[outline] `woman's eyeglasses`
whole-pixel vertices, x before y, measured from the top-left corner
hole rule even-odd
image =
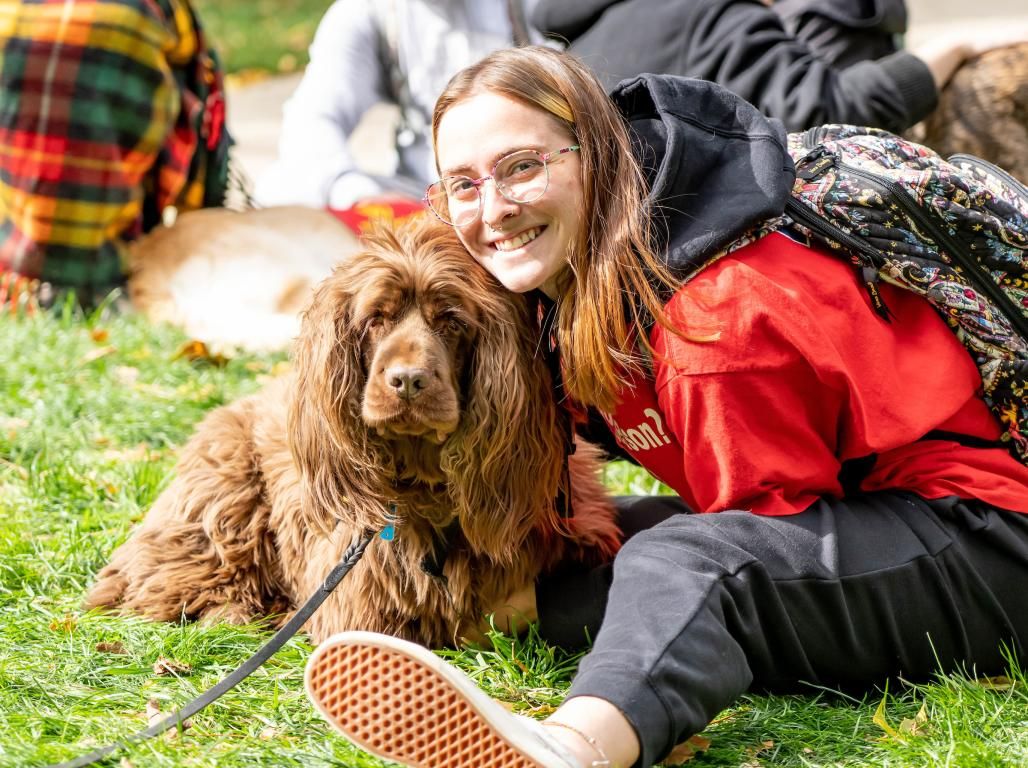
[[[523,204],[533,202],[541,198],[548,188],[549,178],[548,163],[558,155],[580,150],[579,144],[542,154],[534,150],[521,150],[501,158],[494,166],[490,175],[477,179],[460,176],[448,176],[428,186],[424,199],[432,211],[441,221],[456,227],[464,227],[475,221],[481,213],[481,188],[487,180],[492,179],[499,193],[510,202]]]

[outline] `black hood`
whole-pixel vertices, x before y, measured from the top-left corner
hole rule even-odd
[[[795,178],[794,164],[788,154],[785,129],[778,120],[765,117],[755,107],[716,84],[702,80],[672,76],[644,74],[622,82],[611,95],[628,122],[637,146],[637,155],[648,178],[657,219],[655,223],[666,252],[666,263],[676,275],[685,276],[704,264],[719,251],[763,221],[782,214]]]

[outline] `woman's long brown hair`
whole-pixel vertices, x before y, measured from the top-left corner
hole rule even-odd
[[[497,93],[542,110],[580,145],[584,206],[581,242],[573,243],[567,257],[569,269],[558,287],[556,333],[565,367],[567,393],[579,402],[610,410],[632,373],[644,369],[640,346],[648,350],[648,328],[654,321],[668,327],[660,291],[678,285],[655,252],[645,178],[636,160],[626,123],[595,77],[573,56],[543,47],[524,47],[500,50],[456,74],[436,103],[432,126],[435,143],[441,118],[456,104],[483,92]]]

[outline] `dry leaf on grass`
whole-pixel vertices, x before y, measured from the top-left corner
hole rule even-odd
[[[900,733],[912,736],[922,736],[927,730],[927,719],[926,704],[923,704],[914,718],[906,718],[901,721],[898,729]]]
[[[158,676],[171,675],[179,676],[191,674],[192,670],[191,665],[163,657],[161,657],[153,665],[153,673]]]
[[[115,347],[109,345],[95,348],[85,353],[80,360],[80,364],[87,364],[95,361],[115,353],[117,351]]]
[[[112,642],[100,642],[95,646],[95,650],[100,653],[117,654],[126,654],[127,651],[123,644],[119,641]]]
[[[979,678],[975,681],[980,687],[991,690],[1007,691],[1015,688],[1016,682],[1010,678],[1005,676],[995,676],[993,677],[985,677]]]
[[[885,737],[904,742],[910,736],[921,736],[926,732],[928,719],[925,703],[914,718],[906,718],[901,721],[898,727],[894,727],[889,723],[885,713],[885,698],[883,697],[875,711],[872,721],[885,733]]]
[[[694,735],[684,742],[677,745],[665,759],[665,765],[672,766],[680,765],[692,760],[698,753],[707,751],[711,744],[710,740],[698,735]]]
[[[165,716],[161,711],[161,706],[159,700],[152,698],[146,703],[145,716],[147,721],[148,727],[153,727],[162,721]],[[167,740],[172,740],[178,737],[179,727],[173,727],[169,730],[164,732],[163,738]],[[181,722],[180,726],[181,730],[185,730],[193,726],[191,720],[186,720]]]
[[[62,619],[54,619],[49,623],[48,627],[51,631],[56,632],[71,633],[77,627],[77,617],[70,614],[66,614]]]
[[[90,336],[93,341],[99,343],[103,343],[107,341],[109,337],[109,332],[105,329],[99,328],[95,328],[90,331]]]
[[[220,354],[212,353],[208,346],[202,341],[198,340],[191,340],[182,346],[173,357],[174,360],[185,359],[191,362],[204,362],[209,363],[218,367],[222,367],[228,363],[227,358]]]

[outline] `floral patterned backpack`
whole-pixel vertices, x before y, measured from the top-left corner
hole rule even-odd
[[[1001,422],[1004,430],[1001,440],[1019,460],[1028,464],[1028,188],[1003,170],[970,155],[955,155],[945,160],[933,151],[882,130],[842,125],[828,125],[789,135],[789,150],[797,171],[792,197],[787,204],[785,224],[852,260],[878,314],[888,321],[890,312],[876,288],[880,280],[913,291],[927,299],[939,311],[978,364],[982,377],[984,398]]]

